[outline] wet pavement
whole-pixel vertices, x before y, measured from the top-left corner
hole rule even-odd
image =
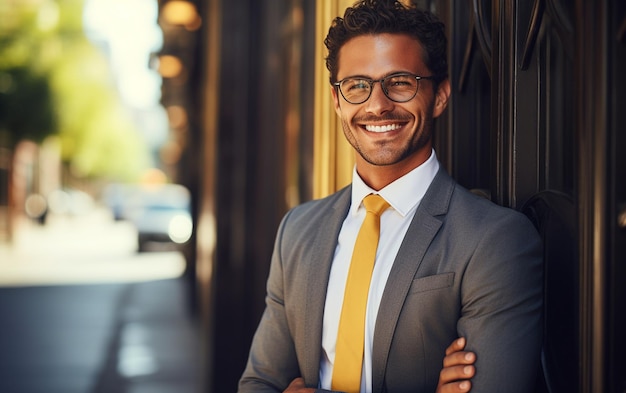
[[[202,374],[199,329],[191,301],[188,278],[182,275],[184,260],[180,254],[173,252],[138,254],[133,250],[132,230],[101,215],[94,215],[77,221],[60,220],[44,227],[31,226],[21,227],[12,246],[0,245],[0,393],[200,393],[200,379]]]

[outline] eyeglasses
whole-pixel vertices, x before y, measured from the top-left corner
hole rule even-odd
[[[349,77],[333,84],[339,90],[346,101],[352,104],[361,104],[368,100],[371,95],[373,89],[374,83],[379,82],[385,95],[392,101],[401,103],[409,101],[416,96],[420,79],[434,79],[434,76],[419,76],[408,73],[397,73],[385,77],[379,80],[375,80],[359,77]]]

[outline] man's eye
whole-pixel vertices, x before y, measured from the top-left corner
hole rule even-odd
[[[347,85],[349,90],[357,91],[360,90],[365,90],[369,89],[369,83],[366,82],[368,81],[362,80],[358,80],[354,81],[350,81]]]
[[[387,85],[390,86],[410,86],[415,82],[411,79],[407,78],[392,78],[387,81]]]

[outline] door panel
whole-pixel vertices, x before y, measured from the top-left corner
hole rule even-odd
[[[541,0],[528,1],[478,0],[463,2],[441,0],[428,3],[448,25],[451,77],[455,90],[446,122],[439,125],[436,149],[453,176],[466,187],[483,189],[497,203],[524,211],[533,221],[542,235],[545,247],[546,313],[544,360],[545,384],[539,391],[562,392],[624,392],[625,361],[621,360],[626,340],[622,338],[625,325],[623,309],[626,293],[623,283],[626,278],[626,206],[626,163],[624,158],[625,92],[626,3],[618,0],[589,1]],[[489,152],[487,161],[479,152]]]
[[[577,250],[573,245],[577,236],[576,223],[576,206],[569,195],[553,191],[546,191],[533,196],[522,210],[537,227],[544,244],[544,300],[544,346],[542,356],[542,364],[543,380],[538,392],[577,392],[578,378],[572,377],[579,374],[578,366],[579,350],[578,339],[579,335],[578,322],[580,317],[575,299],[579,299],[579,275]]]

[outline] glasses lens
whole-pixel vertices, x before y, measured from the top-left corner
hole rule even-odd
[[[349,78],[343,80],[340,85],[341,92],[346,100],[351,103],[361,103],[365,101],[369,97],[371,88],[370,82],[366,79],[353,78]]]
[[[399,75],[393,75],[384,79],[384,90],[389,98],[394,101],[403,102],[410,100],[416,95],[419,81],[414,76],[410,75],[401,74]]]

